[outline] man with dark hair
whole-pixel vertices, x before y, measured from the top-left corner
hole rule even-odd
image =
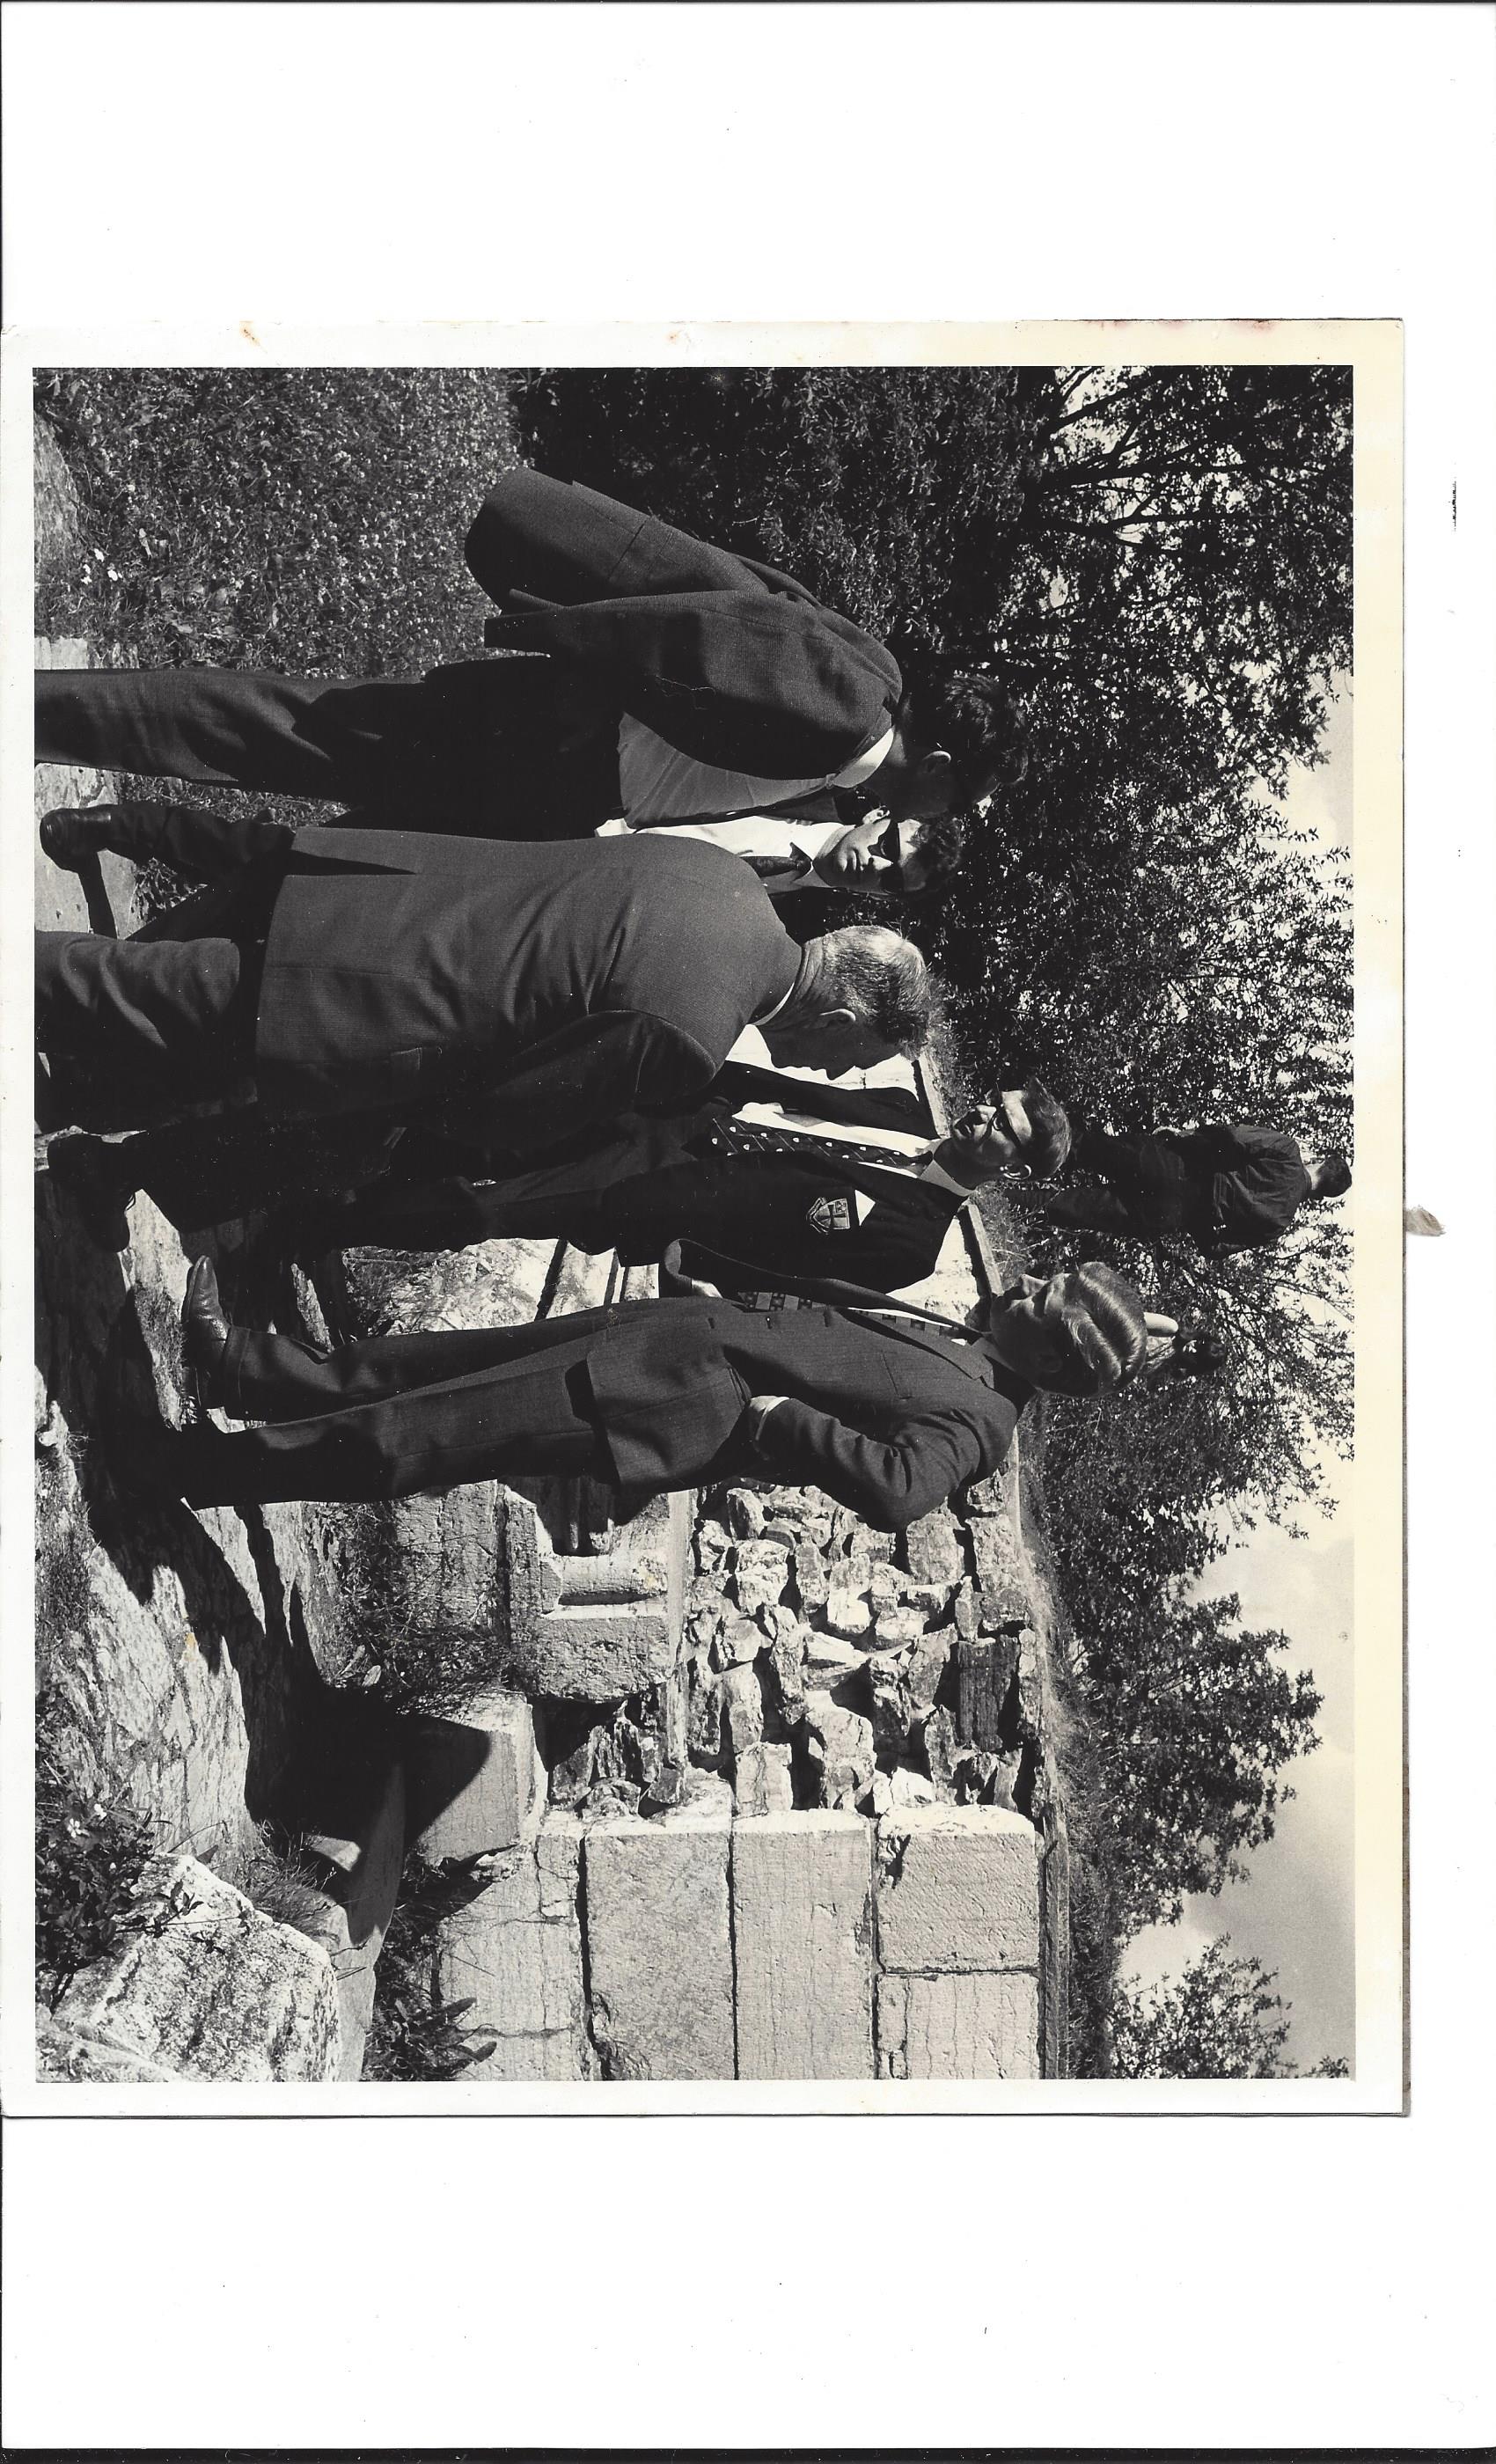
[[[746,867],[708,846],[625,840],[586,847],[481,843],[419,833],[306,828],[122,942],[83,933],[37,935],[38,1044],[87,1087],[118,1090],[117,1127],[138,1124],[150,1099],[175,1112],[196,1101],[253,1100],[270,1120],[356,1114],[429,1122],[477,1145],[528,1154],[642,1108],[685,1109],[704,1093],[747,1024],[755,1024],[780,1066],[845,1070],[869,1067],[923,1041],[930,1012],[930,982],[918,949],[883,926],[850,926],[798,945]]]
[[[209,1426],[168,1435],[159,1423],[115,1429],[121,1479],[198,1506],[302,1499],[378,1499],[524,1474],[584,1473],[619,1488],[628,1500],[743,1475],[815,1485],[878,1529],[900,1529],[1003,1462],[1022,1405],[1037,1388],[1082,1395],[1103,1393],[1141,1373],[1153,1328],[1133,1287],[1104,1265],[1020,1284],[995,1301],[979,1331],[821,1306],[770,1311],[701,1297],[629,1304],[517,1327],[374,1338],[327,1351],[228,1323],[209,1262],[193,1266],[184,1308],[184,1358],[207,1402],[267,1424],[225,1437]]]
[[[42,671],[36,677],[36,759],[335,800],[383,823],[480,836],[575,837],[620,814],[635,828],[795,807],[803,817],[855,822],[876,805],[895,821],[927,820],[971,805],[1019,762],[1014,708],[997,681],[929,658],[908,681],[890,650],[783,574],[704,542],[591,491],[521,467],[502,477],[476,517],[465,548],[471,571],[504,611],[485,627],[490,646],[526,656],[451,663],[421,677],[342,680],[206,669]]]
[[[1041,1209],[1054,1223],[1144,1239],[1189,1237],[1206,1255],[1219,1256],[1271,1243],[1285,1235],[1303,1202],[1343,1195],[1352,1186],[1348,1159],[1336,1149],[1315,1158],[1283,1132],[1248,1125],[1209,1125],[1186,1132],[1168,1130],[1122,1137],[1089,1128],[1075,1142],[1075,1162],[1110,1186],[1064,1189],[1045,1195]]]
[[[629,1265],[660,1262],[678,1243],[682,1274],[736,1294],[775,1286],[778,1278],[837,1277],[888,1292],[911,1287],[934,1272],[949,1229],[976,1189],[1005,1175],[1057,1171],[1068,1145],[1064,1111],[1037,1081],[966,1111],[940,1139],[905,1128],[827,1120],[816,1081],[804,1080],[775,1103],[722,1096],[681,1118],[623,1121],[614,1136],[567,1157],[411,1180],[396,1174],[341,1200],[305,1210],[292,1237],[304,1255],[361,1244],[446,1250],[498,1237],[562,1239],[586,1251],[615,1250]]]
[[[860,823],[752,814],[726,821],[664,825],[655,833],[668,842],[690,838],[719,847],[744,860],[775,901],[801,893],[847,893],[872,899],[934,896],[952,883],[965,855],[964,824],[954,814],[902,823],[877,812]],[[136,800],[78,808],[58,807],[44,817],[37,831],[43,851],[59,869],[77,872],[88,859],[109,852],[139,864],[163,860],[192,880],[220,879],[262,852],[279,847],[295,827],[265,813],[243,819],[162,799]],[[600,839],[633,835],[631,825],[615,819],[594,833]],[[435,828],[437,817],[428,812],[419,825]],[[344,826],[369,817],[350,813]]]

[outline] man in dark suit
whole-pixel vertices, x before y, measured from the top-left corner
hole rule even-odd
[[[504,611],[486,627],[490,646],[528,656],[451,663],[422,677],[342,680],[209,670],[44,671],[36,676],[36,759],[332,799],[406,826],[527,838],[585,835],[619,814],[638,826],[787,807],[852,821],[874,804],[897,820],[930,818],[969,805],[1023,766],[1013,710],[995,681],[934,660],[905,675],[889,650],[784,574],[708,544],[589,490],[522,468],[505,474],[483,505],[466,543],[470,569]]]
[[[743,1292],[788,1278],[832,1276],[888,1292],[913,1285],[933,1273],[949,1228],[977,1187],[1004,1174],[1057,1172],[1068,1148],[1068,1123],[1053,1095],[1034,1080],[963,1114],[939,1140],[910,1127],[825,1118],[838,1090],[780,1077],[775,1099],[732,1094],[730,1069],[706,1105],[680,1118],[623,1121],[614,1135],[528,1166],[424,1178],[410,1177],[398,1151],[391,1175],[345,1199],[307,1210],[295,1228],[295,1245],[309,1254],[354,1244],[448,1250],[498,1237],[557,1238],[592,1252],[615,1249],[628,1265],[657,1262],[680,1243],[680,1270],[723,1291]],[[862,1110],[877,1113],[877,1099],[865,1096]]]
[[[37,935],[38,1039],[44,1051],[84,1081],[116,1085],[124,1126],[149,1098],[178,1110],[194,1100],[250,1097],[269,1119],[357,1114],[426,1120],[479,1144],[525,1154],[640,1107],[685,1108],[704,1092],[746,1024],[756,1023],[781,1063],[844,1069],[868,1066],[923,1038],[930,990],[920,953],[882,928],[852,927],[801,946],[786,934],[762,888],[737,860],[704,845],[627,839],[588,847],[483,844],[427,835],[311,829],[121,942],[91,935]]]
[[[1090,1265],[1043,1284],[1029,1277],[993,1305],[986,1328],[966,1337],[905,1320],[815,1307],[775,1311],[698,1298],[631,1304],[517,1328],[377,1338],[329,1351],[232,1327],[223,1317],[209,1263],[194,1267],[184,1310],[184,1353],[210,1403],[267,1424],[241,1432],[119,1430],[125,1477],[198,1506],[310,1498],[374,1499],[522,1474],[584,1472],[618,1487],[628,1500],[736,1475],[817,1485],[877,1529],[899,1529],[1002,1462],[1022,1405],[1036,1388],[1095,1394],[1138,1373],[1147,1359],[1149,1324],[1135,1290],[1110,1268]]]
[[[746,861],[775,901],[844,893],[873,900],[935,894],[954,881],[964,855],[964,825],[953,814],[923,821],[895,822],[880,812],[862,822],[817,822],[755,814],[728,821],[661,825],[657,833],[668,843],[690,837],[723,848]],[[296,826],[264,813],[244,818],[159,798],[57,808],[45,815],[37,831],[43,851],[58,868],[77,872],[89,859],[110,852],[141,865],[160,859],[194,882],[221,879],[283,844]],[[633,835],[629,825],[617,820],[592,834],[600,838]],[[428,808],[419,819],[422,827],[445,827],[445,817]],[[357,826],[367,817],[355,813],[339,818],[339,826]],[[460,815],[451,825],[453,835],[466,835]]]
[[[1352,1184],[1346,1156],[1335,1149],[1315,1159],[1285,1133],[1256,1126],[1217,1124],[1191,1130],[1122,1136],[1089,1129],[1075,1143],[1075,1161],[1109,1186],[1064,1189],[1045,1195],[1042,1211],[1055,1223],[1145,1239],[1188,1237],[1209,1257],[1274,1243],[1287,1230],[1301,1203],[1344,1194]]]

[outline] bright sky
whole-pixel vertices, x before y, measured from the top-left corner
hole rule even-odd
[[[1325,1703],[1318,1721],[1319,1748],[1283,1775],[1298,1793],[1278,1817],[1273,1839],[1255,1854],[1247,1881],[1227,1886],[1218,1898],[1194,1897],[1177,1927],[1148,1927],[1124,1952],[1123,1972],[1151,1982],[1174,1976],[1217,1935],[1229,1931],[1236,1953],[1254,1955],[1277,1974],[1276,1991],[1293,2006],[1287,2057],[1307,2071],[1325,2054],[1353,2059],[1353,1654],[1352,1641],[1353,1550],[1347,1467],[1326,1457],[1326,1492],[1337,1512],[1300,1511],[1301,1541],[1265,1524],[1216,1562],[1199,1588],[1206,1595],[1238,1591],[1246,1626],[1282,1629],[1290,1639],[1289,1667],[1309,1669]],[[1342,679],[1322,740],[1327,758],[1319,767],[1294,771],[1284,808],[1291,826],[1310,826],[1326,843],[1348,848],[1352,841],[1352,708],[1349,679]]]

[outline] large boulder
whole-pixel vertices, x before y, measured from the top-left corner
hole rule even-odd
[[[54,2036],[103,2043],[152,2067],[145,2073],[209,2080],[324,2082],[338,2079],[341,2054],[337,1978],[324,1947],[258,1911],[245,1896],[189,1857],[154,1875],[141,1910],[142,1920],[108,1958],[75,1977],[55,2009]]]

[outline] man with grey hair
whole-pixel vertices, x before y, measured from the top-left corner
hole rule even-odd
[[[758,1027],[778,1065],[847,1072],[918,1047],[928,1027],[932,992],[919,951],[885,927],[848,927],[801,946],[785,931],[759,882],[737,858],[703,843],[641,838],[543,845],[312,826],[284,839],[125,941],[66,932],[37,935],[38,1043],[50,1063],[121,1128],[203,1103],[253,1102],[270,1121],[355,1114],[426,1123],[481,1146],[530,1154],[637,1110],[681,1110],[702,1095],[747,1025]]]

